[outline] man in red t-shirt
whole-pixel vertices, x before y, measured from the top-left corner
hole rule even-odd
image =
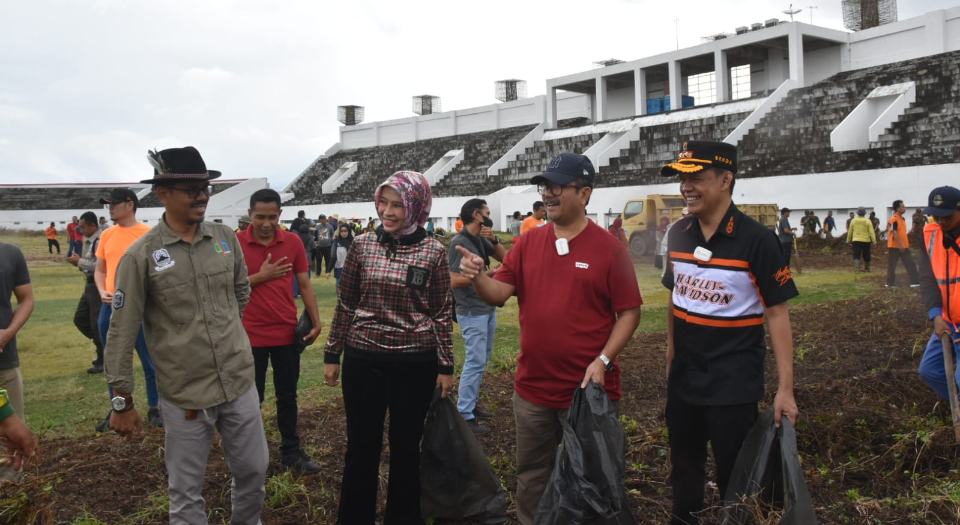
[[[321,330],[318,308],[309,277],[309,267],[304,246],[298,235],[278,229],[281,210],[279,193],[270,189],[262,189],[253,193],[250,200],[250,226],[237,234],[248,270],[251,289],[250,300],[243,312],[242,322],[251,343],[255,365],[255,382],[261,404],[264,400],[265,382],[268,360],[272,362],[277,410],[277,423],[281,435],[280,454],[280,468],[304,474],[313,474],[320,471],[320,467],[311,461],[301,447],[297,427],[298,414],[297,393],[300,368],[300,352],[295,346],[297,319],[297,306],[291,295],[294,277],[299,284],[303,304],[313,323],[313,328],[303,340],[308,346],[314,342]]]
[[[577,387],[585,388],[590,380],[603,386],[611,400],[614,412],[621,395],[620,369],[615,360],[639,325],[642,300],[630,255],[622,243],[587,218],[586,207],[592,193],[595,171],[588,157],[572,153],[563,153],[551,160],[546,172],[533,178],[531,182],[539,187],[551,223],[524,233],[505,257],[501,268],[493,278],[483,273],[483,259],[458,246],[462,256],[460,273],[471,280],[479,296],[489,304],[501,304],[515,294],[519,305],[521,336],[513,402],[517,429],[517,517],[522,525],[531,525],[539,502],[551,475],[567,412]]]
[[[73,216],[70,223],[66,227],[67,232],[68,250],[67,258],[71,258],[74,253],[80,254],[82,247],[82,233],[78,240],[77,232],[78,228],[77,226],[79,221],[77,216]]]

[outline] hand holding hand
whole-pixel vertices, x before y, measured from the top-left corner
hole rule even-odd
[[[80,255],[75,254],[71,256],[66,258],[65,260],[71,264],[78,267],[78,263],[80,259]]]

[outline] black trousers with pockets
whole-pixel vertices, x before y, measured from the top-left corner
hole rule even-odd
[[[666,418],[669,433],[670,455],[672,465],[671,480],[673,491],[673,509],[670,524],[675,525],[697,525],[699,521],[697,515],[703,508],[704,502],[706,477],[707,443],[711,445],[717,469],[716,482],[722,498],[725,494],[729,480],[743,441],[759,416],[757,403],[717,406],[700,406],[690,404],[674,396],[668,395]]]
[[[425,419],[436,384],[438,369],[436,359],[425,362],[385,362],[363,359],[344,354],[342,368],[342,388],[347,424],[347,446],[337,522],[342,525],[369,525],[375,523],[377,494],[385,419],[388,409],[390,416],[388,436],[390,455],[387,500],[384,516],[384,525],[422,524],[420,509],[420,444]]]

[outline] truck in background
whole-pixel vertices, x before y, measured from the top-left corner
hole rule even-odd
[[[682,195],[664,195],[654,194],[642,199],[631,199],[626,202],[621,217],[624,230],[628,240],[631,253],[638,256],[654,253],[657,248],[656,243],[656,232],[662,213],[665,209],[672,223],[682,217],[682,211],[685,206],[685,201]],[[771,230],[775,230],[779,215],[779,209],[776,204],[737,204],[738,208],[748,216],[756,220]]]

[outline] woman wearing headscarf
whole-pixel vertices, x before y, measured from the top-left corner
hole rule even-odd
[[[336,281],[336,290],[339,295],[340,284],[343,268],[347,254],[353,239],[352,229],[347,224],[341,224],[338,228],[333,247],[335,256],[335,261],[334,273]]]
[[[425,418],[434,389],[440,387],[444,398],[453,385],[452,298],[446,248],[423,229],[432,206],[432,192],[426,179],[418,172],[397,172],[375,190],[375,201],[381,224],[375,231],[354,238],[347,252],[340,283],[340,293],[325,351],[324,375],[327,386],[337,386],[342,365],[344,406],[347,424],[347,444],[337,522],[344,525],[375,523],[380,460],[386,411],[390,412],[390,464],[384,524],[422,524],[420,510],[420,443]]]

